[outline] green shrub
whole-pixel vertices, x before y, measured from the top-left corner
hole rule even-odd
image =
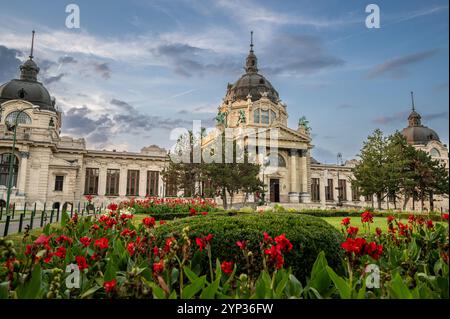
[[[195,238],[205,236],[210,233],[214,235],[212,246],[213,261],[218,258],[222,261],[240,261],[242,265],[242,253],[236,245],[237,240],[249,240],[248,248],[256,255],[254,265],[261,265],[261,253],[259,245],[263,238],[263,231],[267,232],[270,236],[274,237],[284,233],[293,245],[294,249],[285,254],[286,265],[291,268],[298,279],[304,279],[309,275],[313,264],[320,252],[324,251],[329,264],[335,269],[339,269],[342,254],[340,244],[343,240],[342,235],[332,226],[320,218],[296,214],[274,213],[261,213],[257,214],[247,214],[236,216],[221,216],[215,215],[190,217],[174,221],[159,227],[155,230],[155,236],[160,239],[160,246],[166,237],[173,236],[180,236],[182,230],[185,226],[190,226],[190,235],[195,246]]]
[[[242,207],[239,211],[239,213],[255,213],[255,209],[251,207]]]

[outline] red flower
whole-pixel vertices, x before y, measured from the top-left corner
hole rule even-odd
[[[135,230],[131,230],[127,228],[125,229],[121,232],[121,236],[128,236],[132,237],[136,236],[136,232]]]
[[[171,238],[167,238],[165,244],[165,245],[163,249],[165,253],[169,252],[172,245],[175,240],[175,238],[173,237],[169,237]]]
[[[192,216],[196,215],[197,211],[193,208],[190,208],[189,213],[190,211],[189,215]]]
[[[131,243],[128,243],[127,248],[127,250],[131,257],[132,256],[133,256],[135,252],[135,244],[133,242],[129,242]]]
[[[363,248],[366,243],[366,240],[363,238],[357,238],[355,239],[351,238],[347,238],[347,240],[341,244],[341,247],[349,253],[353,253],[358,254],[362,251]]]
[[[205,216],[208,215],[208,212],[204,211],[206,212],[202,212],[201,215]]]
[[[280,246],[276,245],[272,245],[270,249],[266,249],[264,252],[265,254],[269,256],[269,261],[274,264],[276,269],[281,269],[284,263],[284,259],[281,253],[281,249]]]
[[[159,249],[156,245],[154,248],[153,246],[153,250],[152,248],[153,253],[155,256],[159,256]]]
[[[115,203],[111,203],[107,206],[107,210],[108,209],[114,212],[117,211],[118,207],[119,206]]]
[[[91,226],[93,230],[98,230],[100,228],[98,224],[94,224]]]
[[[47,236],[43,234],[41,234],[35,241],[34,243],[40,245],[48,245],[49,242],[52,236]]]
[[[414,224],[416,221],[416,217],[412,214],[410,214],[408,218],[408,222],[412,224]]]
[[[344,218],[343,218],[341,222],[341,225],[346,226],[348,226],[350,223],[350,218],[348,217]]]
[[[60,259],[64,259],[66,255],[66,248],[63,246],[59,246],[61,247],[58,247],[56,252],[53,254],[56,256],[60,258]]]
[[[73,240],[69,237],[65,235],[60,235],[56,240],[57,243],[66,242],[70,245],[72,244]]]
[[[32,245],[26,245],[26,248],[25,255],[31,255],[32,251]]]
[[[231,274],[233,272],[234,264],[231,260],[230,262],[224,261],[223,263],[222,261],[221,267],[222,271],[226,274]]]
[[[212,234],[208,234],[204,239],[207,243],[210,243],[212,240],[214,236]]]
[[[200,251],[203,251],[204,248],[206,248],[206,243],[204,239],[202,238],[196,238],[196,243],[199,247]]]
[[[88,247],[90,244],[92,240],[93,239],[88,238],[90,237],[83,236],[85,237],[81,237],[80,240],[80,241],[84,247]]]
[[[161,273],[164,269],[164,261],[162,260],[157,263],[154,263],[153,266],[153,270],[155,274],[157,274]]]
[[[247,242],[245,241],[237,241],[236,244],[241,250],[244,250],[246,248],[247,244]]]
[[[365,212],[361,214],[361,219],[362,223],[373,223],[373,216],[369,211],[365,211]]]
[[[381,236],[382,232],[381,228],[377,227],[376,230],[376,232],[377,236]]]
[[[350,226],[347,230],[348,235],[351,236],[356,236],[359,230],[359,228],[357,227]]]
[[[395,219],[395,217],[391,215],[390,214],[387,218],[387,222],[390,223],[392,223]]]
[[[143,223],[146,227],[150,228],[154,226],[155,224],[155,218],[151,217],[147,217],[143,219]]]
[[[117,282],[116,279],[114,279],[110,281],[105,281],[103,286],[104,286],[106,292],[109,293],[115,290]]]
[[[263,234],[264,238],[264,242],[271,242],[273,241],[272,237],[267,234],[269,233],[264,232]]]
[[[428,229],[432,229],[434,226],[433,221],[430,219],[426,221],[426,225]]]
[[[382,245],[378,245],[374,242],[369,242],[371,243],[366,244],[364,248],[364,252],[374,259],[377,260],[381,257],[383,251],[383,247]]]
[[[93,199],[93,196],[91,195],[87,195],[85,196],[86,200],[90,203]]]
[[[97,240],[95,240],[94,247],[98,247],[100,249],[107,249],[109,245],[109,242],[107,238],[101,238]]]
[[[406,224],[404,224],[400,222],[398,222],[399,234],[402,236],[408,236],[410,232],[410,229],[408,225]]]
[[[292,250],[293,246],[290,241],[286,238],[284,233],[280,235],[276,237],[275,236],[275,241],[280,248],[282,252],[287,252],[291,250]]]
[[[166,221],[165,220],[161,220],[160,219],[159,224],[162,225],[166,224]]]
[[[442,219],[448,221],[449,219],[449,213],[446,213],[442,214]]]
[[[81,271],[88,268],[88,263],[87,265],[86,258],[83,256],[76,256],[76,259],[75,257],[78,266]]]

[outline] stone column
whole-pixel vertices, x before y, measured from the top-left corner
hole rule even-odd
[[[98,192],[98,196],[105,196],[106,192],[106,185],[107,171],[106,164],[102,163],[99,169],[99,175]]]
[[[121,165],[120,171],[119,186],[119,196],[126,196],[127,178],[127,166],[125,165]]]
[[[341,179],[340,173],[338,178],[338,176],[337,172],[336,175],[333,176],[333,186],[334,190],[333,191],[334,199],[335,203],[338,203],[339,199],[339,179]]]
[[[327,184],[327,180],[325,172],[321,175],[320,182],[320,188],[319,186],[320,192],[320,201],[322,206],[325,207],[326,205],[326,197],[325,188]]]
[[[300,151],[300,158],[301,178],[301,195],[300,193],[301,202],[305,203],[309,203],[310,201],[310,195],[308,192],[308,168],[307,159],[308,159],[307,155],[308,149],[304,149]]]
[[[147,171],[145,167],[141,167],[139,171],[139,195],[140,197],[144,197],[146,196],[147,188]]]
[[[299,201],[299,191],[298,193],[299,188],[297,182],[298,172],[297,167],[297,163],[298,151],[295,149],[290,149],[289,151],[290,165],[289,169],[290,179],[290,191],[288,195],[289,197],[289,202],[294,203],[298,203]]]
[[[350,178],[349,180],[348,176],[345,176],[346,182],[346,188],[347,198],[347,202],[353,203],[353,195],[351,185]]]
[[[25,194],[25,187],[27,171],[27,165],[29,156],[29,152],[20,152],[20,165],[18,174],[17,178],[17,182],[15,186],[17,187],[19,195],[20,194]]]

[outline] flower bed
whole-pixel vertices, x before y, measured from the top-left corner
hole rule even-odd
[[[322,225],[314,217],[289,216],[289,223],[280,214],[254,215],[262,221],[260,225],[247,216],[220,216],[200,215],[164,224],[147,215],[137,226],[132,223],[134,217],[128,209],[121,209],[116,205],[110,205],[110,213],[100,216],[69,219],[68,214],[63,214],[60,228],[52,229],[48,225],[38,237],[25,233],[22,247],[15,247],[11,241],[0,239],[0,298],[298,298],[448,298],[448,224],[436,224],[422,217],[411,216],[407,223],[399,222],[393,215],[387,218],[388,232],[371,228],[372,214],[366,211],[360,217],[369,235],[359,236],[359,229],[353,226],[351,218],[342,219],[342,235],[335,254],[319,252],[307,278],[301,278],[302,284],[291,271],[298,258],[307,257],[312,247],[320,248],[322,237],[320,233],[311,232],[311,225]],[[301,218],[302,230],[296,239],[296,232],[277,230],[278,226],[295,222],[295,218]],[[228,237],[228,242],[224,241],[230,221],[239,219],[235,226],[244,226],[238,238]],[[223,228],[206,228],[221,218],[225,218]],[[338,270],[333,264],[333,258],[346,265],[346,269]],[[228,249],[238,254],[216,254],[216,249]],[[302,235],[313,240],[302,243]],[[448,222],[448,214],[442,217]]]

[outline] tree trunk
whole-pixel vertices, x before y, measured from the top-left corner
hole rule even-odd
[[[377,193],[376,196],[377,198],[377,202],[378,210],[381,210],[382,209],[382,205],[381,207],[382,204],[381,199],[382,199],[382,195],[381,193]]]
[[[430,212],[433,211],[434,211],[434,201],[433,192],[430,192],[429,196]]]
[[[403,210],[406,210],[407,205],[410,198],[409,194],[405,193],[404,196]]]
[[[227,200],[226,191],[224,187],[222,190],[222,197],[224,209],[228,209],[228,205]]]

